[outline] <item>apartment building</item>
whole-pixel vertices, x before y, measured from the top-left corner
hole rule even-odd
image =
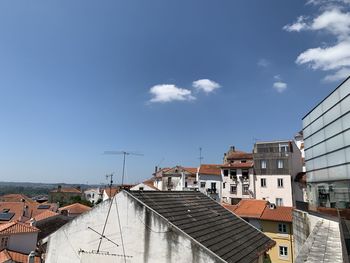
[[[221,167],[222,185],[222,202],[232,204],[236,204],[242,199],[255,198],[255,179],[253,165],[254,167],[253,159],[253,155],[250,153],[235,150],[235,146],[231,146],[228,152],[224,156],[224,163]]]
[[[293,191],[301,191],[300,187],[293,187],[297,184],[294,181],[295,176],[302,171],[302,160],[301,153],[294,141],[290,140],[281,141],[259,142],[255,143],[253,153],[255,176],[256,176],[255,191],[256,199],[265,200],[278,206],[293,206]]]

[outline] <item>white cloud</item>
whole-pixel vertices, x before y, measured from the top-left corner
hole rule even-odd
[[[266,67],[270,66],[271,63],[266,59],[262,58],[258,60],[257,64],[258,66],[266,68]]]
[[[299,17],[296,23],[290,25],[286,25],[283,29],[290,32],[294,30],[298,32],[302,30],[326,32],[335,36],[337,40],[335,44],[329,45],[325,47],[321,46],[307,49],[298,56],[295,62],[300,65],[306,65],[315,70],[332,71],[337,71],[334,73],[330,74],[325,77],[325,81],[338,81],[345,73],[343,72],[348,72],[347,68],[350,68],[350,12],[343,12],[339,3],[350,3],[350,0],[333,0],[328,2],[321,0],[312,0],[307,3],[318,5],[328,5],[328,9],[323,9],[319,15],[307,22],[305,17]],[[337,2],[338,6],[333,5]],[[330,3],[334,3],[331,6]]]
[[[274,83],[273,82],[273,87],[276,91],[280,93],[284,92],[287,88],[287,84],[284,82],[279,81]]]
[[[293,23],[294,24],[289,24],[284,26],[283,29],[289,32],[295,31],[298,32],[307,28],[308,28],[308,26],[305,22],[304,23],[305,19],[303,16],[299,16],[297,19],[297,22]]]
[[[206,93],[210,93],[217,89],[221,87],[222,86],[214,81],[207,79],[199,79],[201,80],[194,81],[192,84],[192,86],[198,90],[203,91]]]
[[[345,79],[350,76],[350,69],[348,66],[347,68],[343,68],[339,70],[332,74],[327,75],[324,79],[326,81],[331,82],[336,81],[340,81]]]
[[[282,79],[280,75],[275,75],[273,78],[278,81],[281,81]]]
[[[188,101],[195,100],[195,98],[192,94],[191,90],[180,88],[172,84],[159,84],[161,85],[156,85],[150,88],[149,92],[151,93],[153,97],[151,98],[150,102],[157,102],[164,103],[174,101]]]
[[[311,68],[316,69],[327,70],[331,70],[340,68],[344,66],[350,66],[350,41],[343,41],[331,47],[323,48],[317,47],[319,48],[312,48],[307,50],[300,54],[296,60],[296,64],[308,64]]]

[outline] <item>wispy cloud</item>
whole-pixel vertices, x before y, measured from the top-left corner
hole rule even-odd
[[[271,62],[264,58],[262,58],[258,60],[257,65],[260,67],[266,68],[266,67],[270,66]]]
[[[327,81],[337,81],[343,79],[349,71],[350,65],[350,13],[343,11],[342,6],[337,6],[334,4],[350,3],[350,0],[334,0],[330,1],[316,0],[308,1],[309,4],[320,5],[327,5],[327,8],[321,9],[320,14],[312,19],[307,19],[304,17],[299,17],[295,23],[283,27],[283,29],[289,32],[293,31],[298,32],[303,30],[308,31],[319,31],[328,33],[336,38],[336,43],[329,45],[311,48],[308,49],[303,52],[297,57],[296,62],[299,65],[306,65],[315,70],[331,71],[324,79]]]
[[[197,80],[192,83],[192,86],[197,89],[197,90],[202,91],[206,93],[210,93],[217,89],[221,87],[221,85],[214,81],[207,79],[199,79],[201,80]]]
[[[152,97],[150,101],[150,102],[154,103],[158,102],[159,103],[164,103],[174,101],[188,101],[195,100],[195,98],[192,94],[192,91],[187,89],[180,88],[172,84],[159,84],[161,85],[156,85],[150,88],[149,92],[151,93]]]
[[[273,83],[273,87],[276,91],[280,93],[284,92],[287,88],[287,83],[280,81],[275,82]]]

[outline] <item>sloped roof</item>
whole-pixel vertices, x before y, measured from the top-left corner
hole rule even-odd
[[[26,220],[26,219],[30,219],[27,217],[23,217],[23,213],[25,205],[25,203],[23,202],[0,202],[0,212],[4,211],[2,210],[7,210],[9,209],[8,213],[14,213],[14,216],[8,221],[0,221],[1,222],[9,222],[16,221],[22,218]]]
[[[248,218],[254,218],[259,219],[264,211],[266,207],[268,204],[268,202],[263,200],[247,199],[243,199],[236,205],[222,204],[225,208],[233,212],[241,217]]]
[[[277,206],[276,208],[272,209],[271,209],[267,207],[266,208],[263,212],[261,216],[261,219],[264,220],[276,221],[287,222],[292,222],[292,213],[293,209],[294,208],[290,207]]]
[[[153,182],[155,181],[153,179],[149,179],[143,182],[143,184],[144,184],[155,190],[159,190],[159,189],[155,187]]]
[[[226,158],[229,159],[253,159],[253,157],[252,153],[248,153],[243,151],[235,150],[237,151],[231,151],[227,154]]]
[[[54,189],[49,192],[56,193],[54,192],[70,193],[74,193],[81,194],[82,192],[82,191],[76,188],[70,187],[66,187],[68,188]]]
[[[161,172],[162,175],[167,174],[172,174],[176,173],[176,174],[180,172],[181,171],[183,171],[189,173],[191,175],[195,176],[197,172],[197,168],[193,167],[188,167],[177,166],[173,167],[169,169],[165,170]]]
[[[13,251],[6,249],[5,249],[0,252],[0,262],[5,262],[9,260],[12,260],[13,262],[22,263],[27,263],[28,261],[28,254],[24,254],[19,252]],[[39,263],[41,262],[40,257],[36,256],[35,255],[34,262],[35,263]]]
[[[27,196],[23,194],[5,194],[7,195],[0,196],[0,201],[3,202],[22,202],[23,200],[29,203],[36,203],[36,202]]]
[[[39,232],[39,229],[33,226],[31,226],[28,224],[20,222],[11,222],[9,223],[8,223],[0,225],[0,235],[11,234],[28,233],[32,233]]]
[[[50,210],[45,210],[45,211],[39,214],[32,218],[37,222],[48,218],[51,217],[59,215],[59,214]],[[31,220],[26,221],[28,222]]]
[[[69,205],[59,208],[59,211],[66,210],[71,214],[81,214],[87,211],[91,210],[91,207],[78,203],[74,203],[74,204]]]
[[[202,164],[199,169],[199,174],[210,175],[216,175],[221,176],[221,165],[219,164]]]
[[[251,262],[255,260],[263,253],[273,246],[275,242],[243,220],[232,213],[210,198],[199,192],[185,191],[130,191],[129,193],[137,200],[161,215],[172,224],[218,256],[227,262]]]
[[[243,163],[239,162],[235,162],[223,165],[220,166],[223,168],[239,168],[237,169],[242,168],[240,169],[248,168],[252,168],[254,165],[253,161],[249,161],[249,159],[247,162]]]

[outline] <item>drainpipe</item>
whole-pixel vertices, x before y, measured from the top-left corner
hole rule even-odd
[[[290,231],[290,236],[291,250],[291,262],[293,263],[294,262],[293,253],[294,253],[293,248],[293,243],[292,228],[292,224],[290,224],[290,229],[289,233]]]

